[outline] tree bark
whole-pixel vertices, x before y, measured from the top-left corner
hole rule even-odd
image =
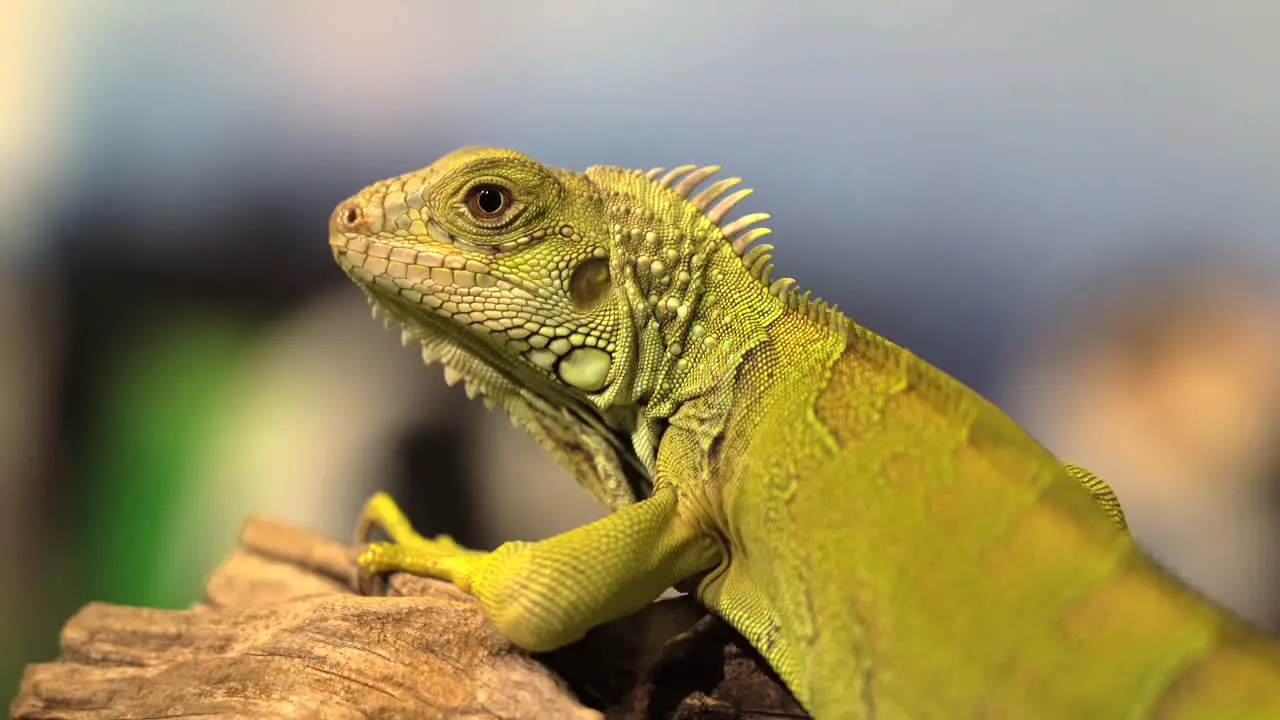
[[[724,718],[807,717],[762,661],[734,631],[686,598],[665,599],[630,617],[593,630],[583,640],[554,652],[533,656],[509,644],[488,621],[475,599],[442,582],[400,574],[390,577],[385,598],[354,594],[356,549],[269,519],[250,519],[242,533],[241,546],[208,578],[204,601],[187,610],[162,610],[90,603],[69,620],[62,633],[59,659],[28,666],[10,711],[12,719],[63,718],[81,720],[207,716],[226,718]]]

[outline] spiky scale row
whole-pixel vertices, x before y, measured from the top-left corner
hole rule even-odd
[[[780,298],[785,298],[789,288],[794,285],[796,281],[794,278],[784,277],[773,282],[769,287],[770,293]]]
[[[850,324],[846,317],[839,311],[837,306],[812,297],[811,291],[806,290],[802,293],[796,288],[789,286],[779,291],[786,296],[779,295],[786,303],[789,309],[805,316],[813,322],[825,325],[835,331],[839,332],[847,330]]]
[[[681,179],[672,188],[677,194],[687,198],[691,192],[709,177],[720,170],[720,166],[712,165],[698,168],[689,173]]]
[[[734,235],[730,240],[731,246],[735,253],[741,257],[745,257],[749,247],[758,239],[772,233],[772,229],[765,227],[758,227],[739,234]]]
[[[726,214],[743,199],[752,193],[753,189],[747,188],[735,192],[726,197],[716,205],[705,212],[706,217],[713,222],[719,225]],[[766,219],[768,214],[763,214]]]
[[[771,218],[770,214],[761,212],[746,214],[731,222],[721,225],[721,229],[725,237],[732,242],[739,233],[750,226],[762,221]],[[735,252],[740,255],[742,254],[735,243]],[[768,228],[757,228],[767,232]]]
[[[703,190],[691,199],[691,203],[701,211],[705,213],[709,205],[731,188],[741,182],[741,178],[733,177],[719,180]]]
[[[684,175],[697,168],[696,165],[689,164],[679,166],[671,170],[665,175],[657,181],[658,186],[666,188],[670,187],[672,183],[679,177]]]
[[[743,264],[750,269],[756,265],[761,260],[767,262],[770,257],[769,253],[775,248],[771,244],[765,243],[760,243],[751,247],[749,251],[741,257]]]
[[[847,329],[847,320],[835,305],[812,297],[811,291],[800,292],[793,278],[782,278],[776,281],[771,280],[773,265],[770,252],[774,247],[767,243],[756,243],[759,239],[771,233],[769,227],[751,227],[769,218],[770,214],[761,212],[747,214],[727,223],[722,222],[726,214],[753,191],[748,188],[730,194],[713,207],[709,207],[727,191],[741,182],[740,178],[732,177],[717,181],[690,199],[691,203],[710,220],[720,226],[720,230],[753,278],[786,304],[787,308],[805,316],[816,323],[823,324],[838,332]],[[665,168],[657,167],[643,173],[646,178],[687,198],[700,185],[721,168],[714,165],[699,167],[691,164],[676,167],[662,175]]]
[[[407,347],[413,342],[421,342],[421,357],[425,365],[440,363],[443,368],[443,373],[446,384],[452,387],[462,380],[464,392],[468,398],[473,400],[479,397],[488,411],[498,406],[498,402],[487,394],[480,379],[469,377],[458,368],[450,364],[451,359],[456,356],[457,348],[438,337],[422,333],[419,328],[407,325],[401,325],[401,345]],[[377,319],[382,313],[384,328],[389,330],[395,324],[391,315],[379,303],[372,293],[366,291],[366,298],[370,305],[372,318]],[[513,425],[518,425],[516,415],[509,415]]]

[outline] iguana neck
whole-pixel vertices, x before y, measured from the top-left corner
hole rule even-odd
[[[670,423],[682,423],[707,445],[721,432],[734,401],[734,380],[745,355],[769,338],[769,328],[779,316],[797,309],[788,307],[787,294],[780,296],[759,280],[726,240],[719,226],[686,202],[671,202],[678,197],[670,190],[654,185],[639,190],[606,192],[614,256],[610,264],[614,279],[624,287],[633,330],[635,354],[630,358],[629,387],[614,396],[615,401],[634,403],[636,418],[631,442],[638,458],[652,472],[656,467],[656,450],[663,433]]]

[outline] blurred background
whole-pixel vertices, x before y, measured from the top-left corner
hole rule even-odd
[[[1260,625],[1280,631],[1280,303],[1275,292],[1280,245],[1280,43],[1280,6],[1269,0],[1156,0],[795,3],[758,2],[341,2],[337,0],[63,2],[7,0],[0,35],[0,700],[15,686],[23,663],[54,657],[60,623],[89,599],[180,608],[198,599],[203,576],[231,549],[247,512],[270,513],[346,539],[365,495],[385,487],[406,503],[423,531],[448,531],[474,546],[547,536],[601,513],[528,438],[451,387],[369,317],[365,301],[333,264],[326,243],[326,220],[336,202],[370,181],[411,170],[464,143],[508,145],[560,166],[719,163],[757,188],[750,209],[773,212],[778,267],[865,324],[908,346],[1006,407],[1054,451],[1101,474],[1118,490],[1139,540],[1165,565]]]

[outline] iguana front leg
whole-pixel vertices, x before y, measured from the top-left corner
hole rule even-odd
[[[377,574],[401,571],[440,578],[477,597],[493,622],[512,643],[532,651],[547,651],[574,641],[592,627],[640,610],[673,584],[719,564],[723,552],[712,537],[695,529],[679,512],[677,493],[667,486],[646,499],[623,508],[595,522],[537,542],[507,542],[490,553],[463,548],[445,535],[430,539],[417,534],[389,496],[380,492],[367,502],[358,531],[358,542],[365,542],[374,527],[381,527],[392,541],[371,544],[358,560],[363,573]]]

